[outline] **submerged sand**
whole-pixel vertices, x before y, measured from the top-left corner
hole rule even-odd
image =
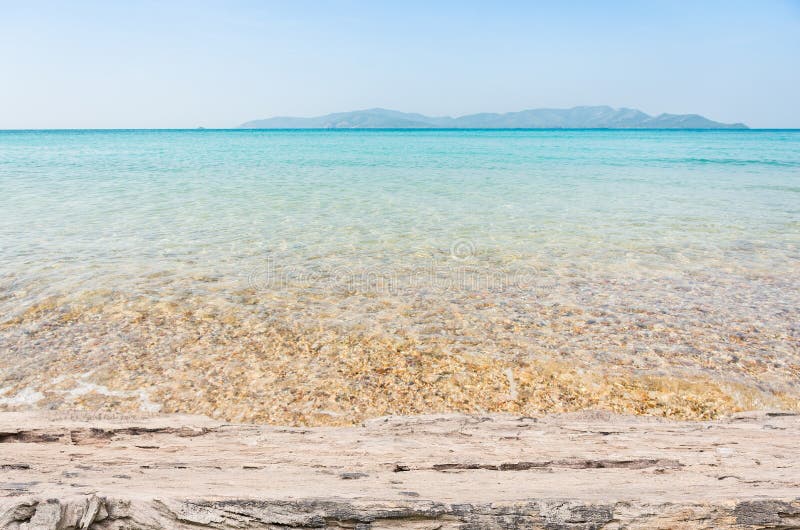
[[[222,306],[202,295],[175,301],[97,292],[76,301],[50,299],[0,324],[0,409],[84,410],[128,413],[135,411],[202,414],[223,420],[293,425],[349,425],[386,414],[469,413],[505,412],[524,415],[592,409],[684,419],[711,419],[742,410],[769,409],[800,410],[800,348],[791,328],[781,328],[782,316],[772,328],[719,320],[719,316],[699,308],[668,314],[636,308],[624,313],[560,303],[537,303],[514,309],[512,296],[504,306],[498,297],[466,292],[456,294],[449,304],[434,306],[428,298],[402,302],[363,295],[342,295],[338,303],[373,303],[374,311],[359,324],[334,324],[330,315],[353,313],[345,305],[334,311],[305,300],[277,300],[265,306],[263,292],[240,290],[233,304]],[[307,319],[296,318],[297,306],[308,310]],[[416,328],[402,319],[421,319]]]

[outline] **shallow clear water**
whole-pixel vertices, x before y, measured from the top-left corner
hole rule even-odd
[[[418,267],[421,260],[445,263],[451,253],[489,263],[522,260],[540,267],[561,269],[570,266],[668,268],[716,267],[758,271],[795,271],[800,254],[800,132],[724,131],[160,131],[0,132],[0,278],[23,285],[44,281],[43,290],[137,286],[148,272],[217,274],[231,280],[271,263],[299,268],[342,267],[358,272],[374,266]]]
[[[616,349],[612,347],[642,313],[659,320],[692,355],[729,355],[724,337],[754,328],[765,337],[740,348],[747,356],[766,351],[778,358],[779,381],[788,382],[797,350],[800,278],[800,131],[650,131],[558,130],[518,131],[202,131],[0,131],[0,310],[7,321],[52,298],[62,305],[88,299],[101,304],[120,297],[216,306],[220,312],[242,310],[241,293],[257,293],[256,310],[277,320],[412,336],[496,355],[510,350],[538,356],[542,338],[529,331],[516,332],[514,346],[496,346],[515,333],[497,330],[495,323],[506,320],[542,328],[542,313],[557,303],[616,322],[619,326],[573,337],[555,331],[549,353],[568,351],[592,360],[619,359],[635,351],[642,368],[652,369],[681,356],[662,352],[665,339],[644,336]],[[6,329],[6,348],[31,352],[53,344],[28,342],[13,326]],[[442,319],[456,312],[468,322],[470,342]]]

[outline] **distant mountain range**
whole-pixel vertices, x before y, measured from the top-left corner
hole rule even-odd
[[[625,129],[747,129],[747,125],[740,123],[728,124],[716,122],[696,114],[677,115],[673,114],[663,114],[652,116],[636,109],[624,108],[617,109],[607,106],[581,106],[568,109],[536,109],[505,113],[482,113],[455,117],[432,117],[414,113],[407,113],[379,108],[330,114],[323,116],[306,118],[296,117],[276,117],[246,122],[239,127],[244,128],[285,129],[308,128],[460,128],[467,129],[490,128],[602,128]]]

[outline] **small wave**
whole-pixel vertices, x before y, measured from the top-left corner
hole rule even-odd
[[[747,189],[755,189],[775,191],[795,193],[800,193],[800,186],[771,185],[749,185],[744,187]]]
[[[641,159],[642,162],[653,162],[669,164],[677,164],[718,165],[749,166],[791,167],[800,167],[800,161],[796,161],[769,159],[750,159],[728,158],[681,157],[683,158],[649,158]]]

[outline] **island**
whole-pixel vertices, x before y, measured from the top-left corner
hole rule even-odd
[[[238,127],[249,129],[466,129],[635,129],[748,129],[744,123],[727,124],[714,121],[697,114],[663,114],[653,116],[632,108],[613,108],[609,106],[579,106],[568,109],[552,109],[544,108],[505,113],[483,113],[454,117],[444,116],[434,117],[379,108],[329,114],[316,117],[275,117],[245,122]]]

